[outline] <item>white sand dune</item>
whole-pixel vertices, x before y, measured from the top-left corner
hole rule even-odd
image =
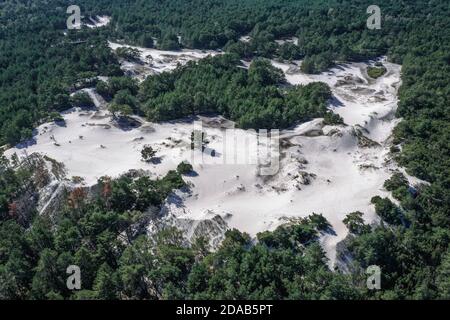
[[[319,75],[309,76],[296,71],[296,65],[272,63],[285,72],[288,81],[292,84],[304,84],[315,81],[327,82],[332,89],[335,98],[330,105],[331,109],[342,116],[347,126],[324,126],[321,118],[302,124],[293,129],[281,132],[282,143],[280,169],[276,175],[268,177],[258,176],[258,164],[205,164],[194,163],[194,169],[198,175],[186,177],[192,186],[189,193],[177,192],[182,201],[167,202],[165,209],[176,217],[202,220],[219,214],[230,226],[254,235],[259,232],[273,229],[290,218],[307,216],[313,212],[323,214],[330,222],[336,234],[324,234],[321,241],[332,263],[335,257],[335,245],[346,236],[347,232],[342,220],[347,213],[358,210],[365,213],[365,218],[369,223],[378,220],[369,199],[376,195],[388,196],[382,185],[398,167],[388,158],[389,138],[398,120],[393,117],[397,104],[397,90],[400,84],[400,66],[383,61],[388,70],[387,74],[376,80],[368,79],[364,71],[367,64],[362,63],[342,65]],[[157,124],[135,117],[141,124],[138,128],[119,128],[106,110],[86,111],[72,109],[64,114],[65,126],[49,123],[39,126],[33,143],[23,147],[18,146],[6,151],[7,156],[16,153],[21,156],[35,152],[43,153],[65,164],[69,175],[83,177],[86,185],[94,184],[98,178],[105,175],[116,177],[130,169],[146,169],[151,176],[161,176],[184,160],[192,161],[190,146],[190,135],[193,129],[192,121],[183,121]],[[206,160],[222,162],[227,155],[221,128],[204,127],[210,142],[209,147],[216,151],[216,157],[204,156]],[[145,144],[153,145],[161,162],[154,164],[141,161],[140,152]],[[142,57],[150,55],[154,60],[163,59],[162,52],[152,49],[141,50]],[[188,55],[199,59],[205,55],[196,51],[172,53],[179,56]],[[235,130],[239,142],[253,133],[242,130]],[[224,119],[202,118],[206,123],[219,122]],[[158,70],[170,70],[175,64],[165,64]],[[237,146],[237,154],[246,153],[245,146]],[[88,90],[90,96],[95,95],[95,91]],[[117,44],[109,43],[112,48],[117,48]],[[99,107],[103,104],[94,97]],[[370,139],[377,143],[367,143]]]
[[[146,48],[117,43],[113,42],[109,42],[109,46],[113,50],[123,47],[133,48],[139,51],[140,62],[130,61],[121,61],[121,69],[127,74],[140,80],[144,80],[146,76],[176,69],[178,65],[183,65],[190,61],[197,61],[208,56],[214,56],[220,54],[220,52],[209,50],[189,50],[185,49],[176,51],[167,51],[150,48]]]

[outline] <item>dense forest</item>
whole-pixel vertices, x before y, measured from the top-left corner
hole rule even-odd
[[[91,33],[79,32],[75,34],[69,33],[67,37],[63,35],[66,25],[66,8],[63,1],[53,1],[48,3],[43,1],[34,5],[26,5],[27,1],[3,1],[0,5],[0,136],[0,144],[14,143],[31,136],[32,130],[38,122],[48,117],[50,112],[66,110],[71,107],[71,103],[69,94],[75,85],[100,74],[107,75],[122,75],[121,71],[114,56],[108,47],[105,40]]]
[[[0,158],[0,298],[96,299],[137,298],[157,299],[182,298],[351,299],[433,299],[450,297],[450,141],[450,4],[444,0],[377,1],[382,13],[382,29],[369,31],[366,26],[368,1],[358,0],[309,1],[241,0],[165,0],[159,1],[79,0],[84,15],[106,14],[112,17],[110,26],[95,30],[71,30],[64,36],[67,1],[3,1],[0,5],[0,144],[15,143],[31,135],[31,130],[54,111],[60,111],[78,103],[69,97],[74,88],[99,75],[115,77],[116,88],[96,83],[120,105],[128,104],[156,121],[203,112],[218,112],[237,120],[242,127],[265,126],[288,126],[295,121],[323,115],[325,111],[320,103],[330,93],[321,84],[282,90],[278,73],[260,61],[247,71],[236,67],[233,59],[260,57],[283,59],[305,59],[304,72],[321,72],[337,61],[353,61],[386,54],[391,61],[402,64],[402,84],[399,94],[398,116],[404,118],[395,130],[394,145],[391,150],[398,162],[411,174],[430,183],[411,193],[403,176],[396,175],[384,184],[399,203],[377,197],[371,200],[383,222],[377,226],[364,225],[358,212],[350,213],[345,221],[353,235],[347,239],[348,252],[354,257],[351,275],[330,271],[316,237],[327,224],[319,214],[261,235],[254,244],[247,235],[234,230],[228,232],[225,240],[217,251],[211,253],[204,238],[188,245],[177,230],[166,230],[151,240],[130,227],[145,217],[147,207],[158,208],[169,191],[183,185],[182,175],[174,171],[161,180],[120,178],[116,181],[99,181],[105,190],[94,200],[85,199],[82,191],[71,195],[64,211],[57,217],[34,215],[24,220],[12,205],[34,181],[31,170]],[[140,87],[123,77],[115,57],[107,46],[107,39],[119,39],[144,46],[175,49],[179,47],[220,48],[231,53],[220,58],[189,65],[173,73],[148,78]],[[83,266],[84,291],[69,292],[65,286],[65,268],[69,263]],[[383,291],[368,291],[362,278],[364,270],[369,265],[381,266]],[[278,44],[273,40],[297,36],[299,45]],[[236,95],[220,95],[220,90],[236,90]],[[252,39],[248,42],[237,41],[246,34]],[[286,109],[290,102],[299,108]],[[178,102],[190,102],[183,108]]]
[[[207,58],[197,63],[191,63],[171,73],[163,73],[146,79],[141,88],[140,97],[143,111],[150,120],[156,121],[176,119],[191,115],[210,113],[218,113],[234,121],[240,128],[284,128],[300,121],[304,122],[313,118],[322,117],[327,113],[327,102],[331,97],[331,90],[323,83],[313,83],[306,86],[296,86],[292,88],[277,87],[285,81],[283,73],[265,60],[254,60],[248,70],[239,67],[240,61],[237,55],[225,55],[212,58]]]

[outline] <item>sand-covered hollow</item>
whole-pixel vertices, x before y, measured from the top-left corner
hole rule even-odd
[[[150,48],[146,48],[117,43],[113,42],[109,42],[109,45],[112,50],[117,50],[118,48],[125,47],[135,49],[139,51],[139,61],[133,61],[121,60],[121,69],[128,75],[142,81],[149,75],[157,74],[162,72],[171,71],[177,68],[178,65],[183,65],[190,61],[197,61],[208,56],[214,56],[221,53],[217,51],[207,50],[192,50],[186,49],[175,51],[167,51]]]
[[[89,17],[88,22],[85,24],[87,27],[92,29],[95,28],[103,27],[109,24],[111,20],[111,17],[104,15],[102,16]]]
[[[376,80],[368,79],[364,73],[366,64],[350,64],[340,66],[320,75],[308,76],[296,71],[296,65],[273,63],[285,71],[288,81],[293,84],[304,84],[313,81],[323,81],[329,84],[335,97],[329,107],[344,118],[346,126],[324,126],[320,118],[280,133],[280,170],[274,176],[259,176],[257,164],[221,164],[226,154],[222,127],[230,127],[230,122],[222,118],[203,118],[210,148],[216,151],[215,158],[204,154],[205,160],[213,160],[217,164],[205,164],[193,163],[196,174],[184,178],[192,185],[189,192],[178,191],[174,201],[168,201],[165,210],[178,217],[200,220],[220,215],[230,226],[254,235],[260,231],[271,230],[291,218],[304,217],[314,212],[323,214],[332,225],[334,233],[323,234],[321,240],[332,262],[335,256],[335,245],[346,236],[347,230],[341,221],[347,213],[357,210],[364,212],[366,221],[371,222],[377,219],[369,199],[376,195],[388,195],[381,185],[398,167],[388,158],[389,136],[398,120],[393,117],[397,104],[397,90],[400,84],[400,65],[383,62],[388,70],[386,75]],[[63,113],[65,124],[46,123],[39,127],[33,141],[6,151],[9,156],[15,152],[20,156],[36,152],[43,153],[56,160],[65,164],[69,177],[82,176],[86,185],[94,184],[98,178],[104,175],[115,177],[131,169],[145,169],[152,177],[160,176],[173,169],[183,160],[191,161],[190,136],[193,129],[192,120],[155,124],[136,117],[137,128],[120,127],[103,107],[103,102],[97,97],[98,109],[89,111],[73,109]],[[147,143],[157,150],[158,161],[151,163],[141,161],[140,151]],[[236,129],[235,134],[239,141],[254,133]],[[235,153],[240,154],[246,152],[245,145],[239,144]],[[91,89],[88,94],[96,96],[95,91]]]

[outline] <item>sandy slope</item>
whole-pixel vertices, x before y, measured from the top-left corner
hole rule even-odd
[[[177,51],[166,51],[148,48],[144,48],[111,42],[108,44],[113,51],[121,47],[127,47],[139,50],[140,54],[140,62],[125,61],[121,61],[121,68],[126,74],[136,78],[139,80],[144,80],[146,76],[167,71],[173,71],[179,64],[183,65],[190,61],[196,61],[209,56],[213,56],[220,53],[216,51],[189,50],[185,49]]]
[[[97,16],[93,18],[91,17],[89,17],[89,22],[85,24],[87,27],[92,28],[96,28],[103,27],[109,24],[111,19],[109,16]]]
[[[279,172],[273,176],[258,176],[258,164],[223,164],[224,159],[230,156],[229,143],[224,147],[223,127],[231,124],[220,118],[202,118],[210,127],[204,126],[210,142],[209,147],[217,152],[214,157],[203,154],[204,163],[193,163],[197,175],[186,177],[192,186],[190,192],[177,192],[176,200],[168,201],[164,210],[179,218],[204,219],[220,215],[229,225],[254,235],[262,230],[271,230],[288,219],[306,216],[313,212],[322,213],[331,223],[335,233],[324,234],[321,239],[330,260],[334,261],[336,243],[344,238],[348,232],[341,221],[347,213],[357,210],[364,212],[366,220],[370,222],[377,219],[369,200],[375,195],[388,195],[381,185],[398,167],[388,158],[389,136],[398,120],[393,117],[397,104],[396,92],[400,84],[400,66],[384,62],[389,72],[378,80],[368,79],[364,71],[367,64],[354,64],[342,65],[320,75],[310,76],[298,72],[298,65],[272,63],[283,70],[291,84],[304,84],[315,81],[327,82],[332,89],[335,98],[330,105],[331,109],[342,116],[347,126],[324,127],[320,118],[281,133],[282,143]],[[88,92],[101,110],[85,111],[74,109],[64,113],[65,124],[46,123],[40,126],[33,142],[6,151],[7,156],[15,152],[22,156],[35,152],[43,153],[65,164],[70,176],[82,176],[85,184],[93,184],[102,175],[117,176],[131,169],[143,169],[153,176],[163,175],[184,160],[193,161],[190,146],[190,134],[194,128],[191,120],[159,124],[149,123],[139,118],[134,118],[141,124],[136,128],[124,128],[119,126],[102,107],[104,103],[91,88]],[[151,55],[154,71],[172,70],[179,58],[189,56],[199,59],[205,54],[195,51],[169,53],[178,59],[162,61],[166,54],[154,49],[141,49],[142,59]],[[145,144],[151,144],[157,151],[159,162],[149,163],[140,160],[140,151]],[[254,134],[243,130],[236,130],[237,141],[241,142]],[[247,152],[245,145],[235,145],[237,157]],[[196,151],[196,160],[203,153]],[[109,43],[112,48],[117,48],[117,44]]]

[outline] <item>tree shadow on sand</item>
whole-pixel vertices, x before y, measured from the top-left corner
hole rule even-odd
[[[331,106],[336,108],[343,107],[344,105],[338,98],[333,95],[329,102]]]
[[[183,174],[184,176],[191,177],[196,177],[200,175],[196,172],[196,171],[192,170],[188,172]]]
[[[142,123],[137,120],[133,118],[127,117],[119,117],[115,119],[115,126],[124,131],[130,131],[134,129],[136,129],[142,126]]]

